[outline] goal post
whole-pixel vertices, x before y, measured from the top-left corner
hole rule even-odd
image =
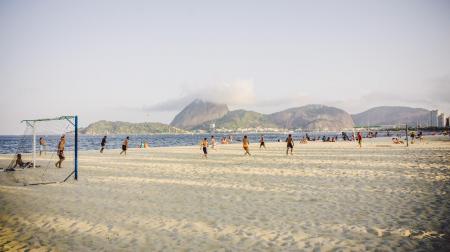
[[[66,115],[52,118],[28,119],[20,121],[25,125],[25,131],[21,138],[16,141],[17,146],[9,162],[9,165],[2,170],[7,171],[9,175],[5,174],[0,174],[0,182],[9,180],[13,181],[17,184],[30,185],[46,184],[64,182],[73,176],[74,180],[78,180],[78,152],[79,148],[78,137],[78,115]],[[60,149],[62,141],[64,148]]]

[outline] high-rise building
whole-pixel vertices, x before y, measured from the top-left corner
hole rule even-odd
[[[438,119],[438,125],[436,126],[441,127],[445,127],[445,117],[444,113],[440,113],[442,114],[439,114]]]
[[[430,126],[433,127],[437,127],[438,125],[438,110],[431,110],[430,113]]]
[[[446,127],[450,127],[450,117],[447,117],[446,120],[446,124],[445,125]]]

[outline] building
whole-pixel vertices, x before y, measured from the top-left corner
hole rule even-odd
[[[430,126],[433,127],[437,127],[438,125],[438,110],[431,110],[430,113]]]
[[[444,113],[440,113],[442,114],[439,114],[438,119],[438,124],[437,126],[442,128],[445,127],[445,117]]]
[[[449,127],[450,127],[450,117],[447,117],[446,120],[446,125],[444,126]]]

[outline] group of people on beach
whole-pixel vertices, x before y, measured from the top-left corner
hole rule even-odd
[[[55,164],[55,167],[60,168],[62,168],[62,163],[65,159],[65,155],[64,153],[66,141],[66,138],[64,134],[60,137],[60,139],[57,145],[57,152],[58,160]],[[17,153],[15,157],[14,165],[7,169],[5,170],[8,171],[14,171],[16,167],[21,168],[27,168],[38,167],[40,166],[36,166],[33,162],[27,162],[23,161],[21,153]],[[39,142],[39,155],[41,156],[43,152],[45,155],[47,143],[46,140],[42,137],[40,137]]]
[[[208,158],[208,148],[210,147],[214,150],[216,150],[216,145],[217,143],[214,135],[212,135],[209,142],[207,138],[203,138],[200,142],[200,148],[203,153],[203,158]],[[293,155],[293,151],[295,142],[292,134],[288,134],[288,136],[285,140],[286,144],[286,155]],[[244,156],[251,156],[250,149],[250,142],[248,136],[244,135],[242,139],[237,141],[241,141],[244,152]],[[124,154],[125,156],[127,151],[130,137],[128,135],[123,141],[122,145],[122,149],[120,155]],[[227,144],[232,142],[232,136],[225,137],[225,136],[221,138],[221,144]],[[261,135],[259,141],[259,149],[263,148],[266,149],[264,135]],[[104,149],[105,149],[107,136],[104,136],[101,141],[101,146],[100,153],[103,153]],[[356,139],[358,142],[359,147],[362,147],[362,139],[363,137],[361,132],[358,132]],[[300,143],[306,143],[311,139],[307,133],[306,136],[300,140]],[[337,141],[337,137],[330,140],[330,136],[326,140],[324,135],[322,140],[331,142]],[[347,136],[344,134],[343,139]],[[279,138],[277,142],[281,142]],[[142,142],[141,145],[142,148]]]
[[[200,142],[200,149],[202,150],[204,159],[208,157],[208,148],[210,147],[215,151],[217,143],[214,135],[213,134],[208,142],[208,138],[203,138]],[[342,139],[345,141],[356,141],[361,149],[364,136],[360,130],[355,136],[354,132],[350,138],[345,132],[342,132]],[[286,144],[286,155],[293,155],[294,143],[295,142],[292,134],[288,134],[288,136],[285,140]],[[242,139],[237,141],[241,141],[245,156],[251,156],[250,149],[250,142],[248,136],[244,135]],[[130,137],[128,135],[123,141],[122,145],[122,149],[120,155],[124,154],[125,156],[127,151]],[[339,136],[331,137],[320,136],[316,139],[325,142],[336,142]],[[307,133],[300,141],[303,145],[309,141],[316,141],[315,137],[311,138]],[[222,136],[220,143],[223,144],[228,144],[232,142],[232,136]],[[259,141],[259,148],[262,149],[262,148],[266,149],[264,135],[261,135]],[[103,153],[106,143],[107,136],[104,136],[101,141],[101,146],[100,153]],[[368,134],[364,137],[368,138],[377,137],[378,132]],[[144,148],[148,147],[148,143],[141,141],[140,147]],[[399,138],[393,139],[393,143],[404,143]],[[417,138],[422,140],[422,132],[420,132]],[[411,133],[411,138],[416,138],[415,133]],[[59,162],[65,159],[62,157]],[[277,142],[282,142],[279,138]]]
[[[247,135],[244,135],[241,141],[242,141],[242,145],[244,152],[244,156],[251,156],[250,149],[249,150],[250,144],[250,143],[249,139]],[[289,151],[292,156],[293,154],[294,140],[291,134],[290,133],[286,139],[287,147],[286,151],[286,155],[288,155]],[[208,152],[209,143],[207,138],[203,138],[203,139],[200,143],[200,148],[203,152],[203,158],[207,158]],[[260,150],[262,148],[266,149],[265,141],[264,139],[264,135],[261,135],[259,141],[259,146]],[[215,149],[215,144],[216,144],[214,136],[211,136],[211,145],[212,149]]]

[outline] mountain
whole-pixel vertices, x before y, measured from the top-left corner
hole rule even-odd
[[[257,127],[266,128],[278,128],[277,125],[270,121],[267,115],[252,111],[240,110],[235,110],[229,112],[221,118],[215,120],[209,121],[197,127],[199,129],[208,129],[210,124],[215,123],[216,128],[223,128],[235,130],[241,128],[259,128]]]
[[[209,121],[221,118],[229,112],[227,105],[223,104],[218,104],[197,99],[191,103],[184,108],[180,113],[178,113],[170,124],[172,126],[179,128],[188,129],[192,129]]]
[[[321,105],[307,105],[301,107],[293,108],[278,112],[268,115],[269,120],[277,125],[281,128],[287,128],[292,129],[299,128],[311,130],[339,130],[352,128],[354,124],[350,114],[338,108]]]
[[[205,130],[209,129],[210,124],[214,123],[217,129],[222,128],[233,130],[248,128],[282,128],[295,129],[300,128],[314,130],[338,130],[352,128],[354,125],[351,116],[346,112],[337,108],[320,105],[309,105],[301,107],[288,109],[283,111],[267,115],[252,111],[240,110],[228,111],[227,105],[220,105],[199,100],[195,100],[180,112],[174,119],[171,125],[186,129]]]
[[[186,131],[181,130],[162,123],[149,123],[147,122],[143,123],[139,123],[119,122],[121,121],[114,122],[102,120],[91,124],[87,127],[80,130],[80,133],[84,134],[93,135],[118,134],[141,134],[164,133],[168,133],[169,131],[173,133],[182,133]]]
[[[353,120],[357,126],[380,125],[387,125],[402,124],[407,123],[411,125],[416,125],[417,122],[421,125],[429,125],[430,111],[422,108],[415,108],[399,106],[382,106],[378,107],[372,108],[364,112],[358,114],[352,115]]]

